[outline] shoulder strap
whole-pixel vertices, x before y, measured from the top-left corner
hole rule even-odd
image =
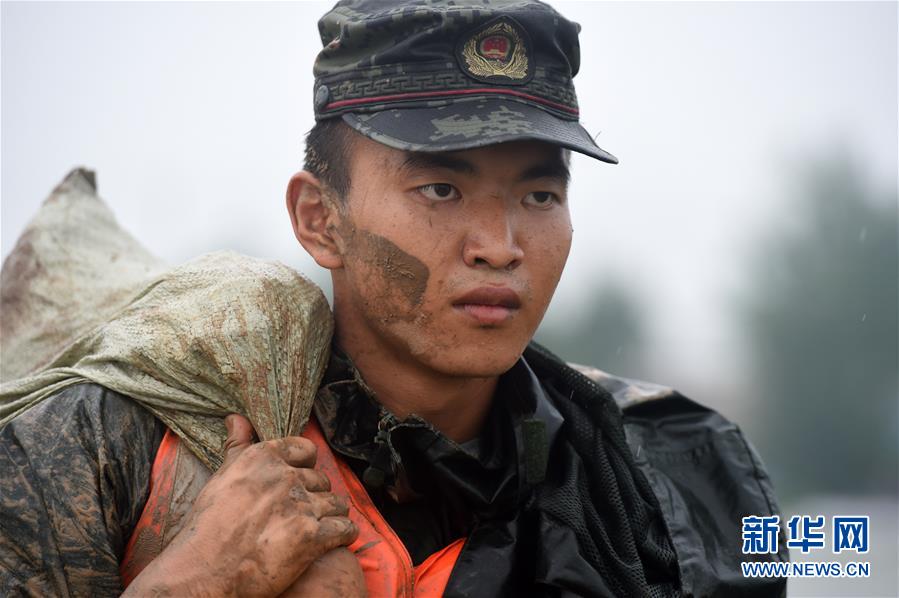
[[[189,511],[195,499],[212,474],[200,460],[186,449],[180,439],[171,429],[167,429],[157,451],[151,472],[149,494],[141,515],[127,543],[123,560],[119,566],[124,588],[164,549],[181,528],[183,519]]]
[[[333,492],[348,497],[351,505],[349,516],[360,529],[360,536],[349,547],[361,564],[370,596],[430,598],[442,595],[465,541],[461,538],[437,552],[415,568],[405,547],[384,519],[351,469],[331,451],[316,421],[312,417],[302,435],[315,443],[318,450],[316,467],[329,477]],[[181,522],[211,474],[199,460],[183,445],[178,436],[169,429],[165,434],[156,455],[151,474],[149,495],[143,511],[126,547],[120,570],[125,588],[164,549],[181,528]]]

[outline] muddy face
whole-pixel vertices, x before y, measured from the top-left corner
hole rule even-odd
[[[353,352],[389,352],[394,358],[415,363],[451,376],[495,376],[513,365],[539,325],[561,275],[571,244],[571,227],[566,198],[567,168],[557,147],[537,142],[518,142],[465,151],[427,155],[402,152],[360,137],[352,151],[351,184],[336,231],[342,266],[333,270],[336,326],[339,342]]]
[[[370,309],[379,313],[379,320],[386,323],[396,320],[412,321],[416,318],[416,309],[422,304],[429,277],[429,270],[422,261],[406,252],[388,239],[364,230],[354,230],[350,227],[345,227],[350,231],[346,238],[348,242],[347,252],[367,268],[362,273],[369,288],[379,291],[367,300]]]

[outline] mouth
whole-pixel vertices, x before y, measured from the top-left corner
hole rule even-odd
[[[519,295],[509,287],[480,287],[466,293],[452,302],[453,307],[465,315],[472,318],[480,324],[485,325],[493,325],[501,323],[511,318],[521,308],[521,301]]]

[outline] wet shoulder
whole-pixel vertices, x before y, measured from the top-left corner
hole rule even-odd
[[[165,429],[162,423],[132,400],[96,384],[78,384],[64,389],[13,419],[0,432],[0,469],[6,473],[0,479],[0,520],[0,594],[27,592],[42,595],[116,595],[122,590],[118,567],[127,540],[145,503],[153,459]]]
[[[52,430],[71,427],[77,424],[89,426],[93,430],[104,429],[108,432],[126,434],[132,426],[156,428],[158,420],[148,411],[131,398],[92,382],[85,382],[66,387],[23,413],[9,423],[19,429],[32,428]]]

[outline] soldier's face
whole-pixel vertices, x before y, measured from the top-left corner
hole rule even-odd
[[[514,142],[465,151],[435,154],[410,153],[396,150],[357,135],[351,153],[351,186],[337,232],[342,267],[333,270],[338,337],[346,342],[350,334],[357,350],[390,351],[399,359],[411,359],[442,374],[456,376],[493,376],[508,370],[522,353],[544,315],[560,277],[570,249],[572,231],[566,195],[568,170],[559,147],[539,142]]]

